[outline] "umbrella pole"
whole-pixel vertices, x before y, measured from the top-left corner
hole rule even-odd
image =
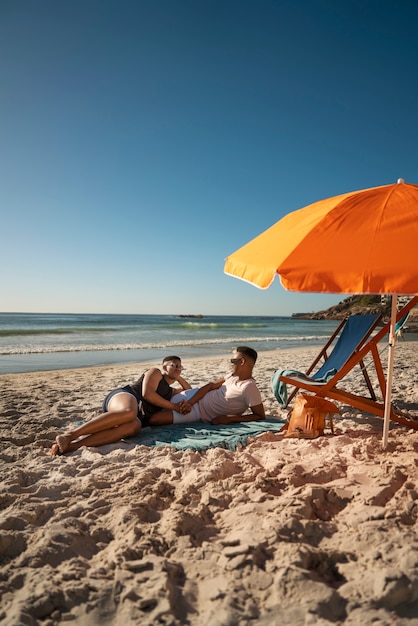
[[[396,335],[395,328],[396,324],[397,302],[397,295],[393,293],[392,297],[391,314],[391,318],[389,340],[388,363],[384,414],[383,439],[383,449],[386,449],[388,441],[388,436],[390,419],[391,407],[392,384],[393,374],[394,352],[396,340]]]

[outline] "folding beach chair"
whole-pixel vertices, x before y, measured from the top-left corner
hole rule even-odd
[[[285,370],[276,372],[276,378],[282,386],[280,391],[274,388],[273,380],[273,390],[276,397],[284,408],[288,405],[296,394],[300,386],[295,383],[300,378],[309,379],[310,385],[322,385],[337,374],[348,360],[364,343],[370,336],[382,318],[382,314],[369,314],[365,315],[356,315],[345,318],[339,325],[304,374],[293,370]],[[359,362],[370,396],[375,399],[375,394],[370,379],[362,361]],[[284,392],[284,377],[291,377],[295,388],[289,396]],[[318,365],[316,373],[312,373]],[[323,360],[322,367],[318,364]]]
[[[370,413],[383,417],[386,392],[386,382],[378,347],[379,342],[390,332],[390,321],[372,335],[382,316],[356,316],[350,317],[339,326],[305,374],[283,370],[278,376],[279,382],[296,387],[286,404],[293,398],[299,388],[349,405]],[[343,381],[357,364],[361,368],[369,393],[369,397],[360,396],[342,388]],[[365,365],[364,360],[369,353],[371,355],[381,395],[383,400],[378,401]],[[391,408],[391,420],[418,429],[418,422],[407,416],[397,414]],[[418,300],[416,296],[399,311],[396,318],[398,324]],[[323,356],[327,360],[314,375],[310,375]],[[339,337],[332,352],[327,357],[327,351],[339,333]]]

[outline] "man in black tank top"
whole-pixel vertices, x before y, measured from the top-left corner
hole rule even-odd
[[[153,414],[162,410],[179,410],[180,406],[171,402],[171,397],[180,391],[191,388],[190,384],[181,376],[182,367],[180,358],[176,356],[170,356],[164,358],[161,370],[157,368],[152,368],[143,374],[131,388],[133,392],[142,402],[142,415],[141,420],[145,425]],[[170,386],[177,381],[181,387],[174,388]]]
[[[174,410],[184,412],[191,410],[186,401],[176,405],[171,402],[171,397],[182,390],[191,389],[190,385],[181,375],[182,367],[180,358],[176,356],[164,357],[161,369],[157,368],[152,368],[143,374],[135,384],[115,389],[107,395],[103,403],[103,413],[85,424],[56,437],[56,441],[51,448],[52,456],[68,453],[76,450],[82,446],[96,447],[116,442],[121,439],[139,434],[142,425],[141,420],[145,423],[151,415],[162,410]],[[170,387],[175,381],[180,384],[177,388]]]

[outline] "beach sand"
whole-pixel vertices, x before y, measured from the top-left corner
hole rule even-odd
[[[0,456],[0,623],[9,626],[51,626],[68,622],[75,625],[180,625],[219,626],[333,624],[418,625],[418,471],[417,466],[418,432],[392,424],[387,452],[382,450],[382,420],[343,406],[334,420],[335,432],[313,440],[283,439],[282,434],[264,433],[236,451],[214,448],[204,452],[180,451],[170,447],[149,447],[123,442],[97,449],[83,448],[67,456],[51,457],[48,453],[55,436],[73,423],[98,415],[103,397],[111,388],[134,381],[146,366],[120,365],[108,367],[0,376],[1,451]],[[304,370],[318,350],[310,349],[261,353],[254,372],[269,416],[286,417],[269,389],[272,371],[289,367]],[[418,343],[399,341],[395,350],[394,404],[418,415],[417,357]],[[195,386],[227,373],[229,357],[185,360],[185,377]],[[363,388],[358,374],[351,383],[353,390]]]

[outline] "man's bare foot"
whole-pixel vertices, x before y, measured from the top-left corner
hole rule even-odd
[[[61,455],[61,453],[59,447],[57,443],[56,443],[54,444],[53,444],[50,450],[50,455],[53,456]]]
[[[67,450],[71,442],[71,438],[70,436],[62,435],[58,435],[56,438],[56,444],[58,447],[60,454],[64,454]]]

